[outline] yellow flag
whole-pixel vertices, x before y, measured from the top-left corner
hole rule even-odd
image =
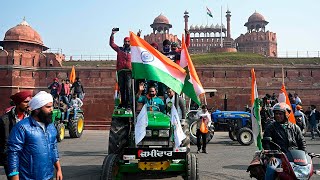
[[[70,81],[70,83],[74,83],[76,78],[75,68],[73,65],[72,68],[69,79]]]

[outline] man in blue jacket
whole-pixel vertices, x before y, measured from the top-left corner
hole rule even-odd
[[[41,91],[33,97],[29,104],[31,111],[31,115],[24,119],[14,126],[10,134],[8,142],[8,168],[9,176],[12,180],[25,179],[39,179],[43,180],[52,179],[54,176],[54,166],[56,169],[56,180],[62,180],[62,172],[59,159],[56,136],[57,132],[52,122],[53,100],[52,96],[48,92]]]

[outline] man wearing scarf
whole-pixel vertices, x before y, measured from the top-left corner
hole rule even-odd
[[[56,170],[56,180],[62,180],[62,173],[57,146],[57,132],[55,127],[52,123],[53,101],[52,95],[44,91],[41,91],[33,97],[29,103],[29,106],[31,110],[30,116],[17,123],[13,128],[9,136],[7,151],[8,157],[8,175],[12,180],[21,179],[53,179],[54,175],[54,166]]]
[[[15,94],[10,97],[13,102],[14,102],[15,106],[14,106],[0,118],[0,165],[3,165],[6,173],[8,176],[7,157],[6,151],[7,147],[7,143],[10,132],[15,124],[22,120],[23,119],[29,116],[28,109],[29,108],[28,104],[31,99],[32,96],[30,91],[22,91]]]

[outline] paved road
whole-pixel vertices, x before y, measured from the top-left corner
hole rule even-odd
[[[66,138],[63,142],[59,143],[59,148],[64,179],[71,180],[95,180],[99,179],[101,167],[102,163],[107,151],[107,143],[108,131],[84,131],[83,136],[79,139],[72,139]],[[200,170],[200,179],[205,180],[229,180],[250,179],[246,169],[252,158],[255,148],[254,146],[242,146],[237,143],[230,140],[227,133],[223,132],[216,132],[214,138],[208,145],[208,150],[209,154],[198,154]],[[320,137],[315,141],[310,141],[310,137],[306,137],[309,151],[320,153]],[[314,159],[315,167],[316,169],[320,169],[320,163],[319,159]],[[5,179],[3,168],[0,166],[0,179]],[[176,177],[172,178],[165,178],[170,180],[177,179],[183,179],[180,177]],[[196,147],[192,146],[191,151],[196,152]],[[315,176],[311,179],[320,179],[320,176]]]

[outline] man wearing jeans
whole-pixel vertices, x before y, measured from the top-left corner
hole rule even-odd
[[[80,108],[83,104],[83,103],[79,97],[78,99],[76,94],[74,94],[73,93],[72,98],[70,101],[70,107],[67,111],[66,119],[68,120],[69,118],[70,113],[73,109],[74,114],[74,118],[72,119],[76,119],[76,115],[78,110],[80,110]]]

